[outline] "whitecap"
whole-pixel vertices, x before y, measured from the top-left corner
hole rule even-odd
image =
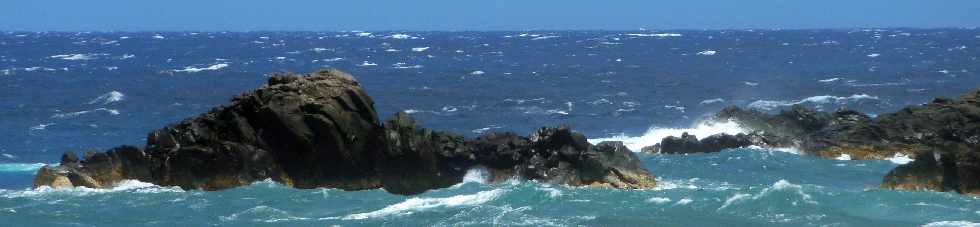
[[[562,196],[562,192],[558,189],[551,187],[544,186],[540,187],[537,187],[536,190],[538,190],[546,192],[550,198],[557,198],[561,196]]]
[[[672,201],[670,198],[660,197],[654,197],[647,199],[647,202],[652,203],[659,204],[663,204],[668,203]]]
[[[214,71],[219,70],[223,68],[225,68],[229,66],[229,64],[223,63],[218,63],[220,64],[216,64],[203,68],[197,68],[192,66],[188,66],[183,69],[179,70],[173,70],[174,72],[195,73],[203,71]]]
[[[840,156],[835,159],[839,160],[852,160],[851,156],[848,154],[841,154]]]
[[[476,70],[478,71],[474,71],[469,74],[471,75],[482,75],[486,73],[484,71]]]
[[[372,62],[366,61],[364,61],[360,64],[356,66],[363,67],[377,66],[377,64]]]
[[[103,54],[63,54],[61,55],[55,55],[48,57],[50,58],[66,60],[92,60]]]
[[[757,194],[751,194],[737,193],[727,199],[717,210],[721,210],[732,205],[751,200],[758,200],[772,193],[779,191],[784,191],[795,192],[804,203],[814,205],[819,204],[813,200],[811,195],[804,192],[803,186],[791,183],[783,179],[781,179],[771,185],[763,189]],[[791,201],[791,205],[796,206],[800,204],[795,201]]]
[[[658,37],[662,38],[669,37],[681,37],[682,35],[683,34],[673,33],[657,33],[647,34],[637,33],[634,33],[630,34],[625,34],[626,36],[643,37]]]
[[[410,49],[414,52],[422,52],[427,50],[431,48],[429,47],[417,47]]]
[[[41,124],[34,126],[30,127],[29,130],[32,131],[40,130],[44,130],[48,127],[57,124],[55,123],[50,122],[48,123]]]
[[[871,53],[873,54],[868,54],[867,57],[874,58],[878,57],[882,54],[876,53]]]
[[[833,102],[840,104],[843,104],[849,101],[866,100],[878,100],[878,96],[873,96],[866,94],[856,94],[844,97],[827,95],[816,96],[808,97],[798,101],[785,101],[763,100],[758,100],[749,104],[748,107],[752,109],[767,110],[771,110],[782,107],[795,105],[808,103],[815,104],[827,104]]]
[[[756,82],[754,82],[744,81],[743,84],[749,86],[757,86],[760,84]]]
[[[903,165],[911,162],[915,160],[908,155],[903,153],[895,153],[893,157],[887,159],[890,161],[896,164]]]
[[[0,172],[35,172],[45,165],[54,165],[56,164],[34,163],[0,163]],[[11,154],[8,158],[12,158]],[[4,156],[9,155],[8,153]]]
[[[393,34],[388,36],[385,38],[396,39],[418,39],[418,37],[416,37],[406,34]]]
[[[486,168],[481,166],[477,166],[472,168],[468,170],[464,176],[462,182],[459,184],[473,183],[486,184],[489,180],[489,172]]]
[[[704,50],[699,52],[698,51],[697,55],[706,56],[712,56],[717,54],[718,52],[719,51],[711,50]]]
[[[51,118],[58,118],[60,119],[76,117],[82,115],[91,113],[96,112],[105,112],[110,114],[111,115],[119,115],[120,113],[119,111],[115,109],[101,108],[97,108],[97,109],[81,111],[66,113],[53,114]]]
[[[502,128],[502,127],[494,125],[489,125],[489,126],[482,128],[472,130],[471,132],[478,134],[482,134],[490,130],[494,129],[498,129]]]
[[[422,212],[439,208],[447,208],[465,206],[474,206],[483,204],[491,201],[497,198],[505,192],[503,189],[493,189],[495,190],[482,191],[475,194],[463,195],[459,195],[441,198],[431,198],[415,197],[396,204],[390,205],[379,210],[363,213],[357,213],[344,216],[342,220],[359,220],[373,218],[383,218],[388,217],[409,215],[418,212]]]
[[[743,133],[748,133],[747,129],[742,128],[739,124],[732,121],[717,122],[709,121],[702,121],[690,128],[672,128],[652,127],[646,131],[642,136],[627,136],[622,134],[610,137],[590,139],[588,141],[594,144],[605,141],[622,141],[627,147],[633,151],[638,152],[644,147],[653,145],[661,142],[663,138],[670,136],[680,137],[684,132],[702,138],[721,133],[732,135]]]
[[[165,37],[159,34],[157,34],[151,37],[154,39],[165,39]]]
[[[530,39],[533,40],[542,40],[555,38],[559,38],[561,36],[556,36],[550,35],[552,36],[541,36]]]
[[[665,105],[664,108],[677,110],[678,111],[684,113],[686,109],[686,107],[681,106],[669,105]]]
[[[682,198],[682,199],[677,201],[674,205],[685,205],[689,204],[693,202],[693,200],[689,198]]]
[[[717,103],[721,103],[725,102],[725,99],[721,98],[717,98],[713,99],[702,100],[699,105],[705,105]]]
[[[87,103],[90,104],[96,104],[98,103],[104,105],[115,102],[123,101],[125,99],[125,95],[122,93],[118,91],[110,91],[110,92],[103,94],[92,100]]]
[[[19,190],[4,190],[0,189],[0,197],[11,198],[28,198],[43,197],[51,195],[87,196],[97,194],[121,192],[128,192],[146,194],[151,194],[173,192],[185,192],[180,187],[174,186],[168,187],[160,186],[150,183],[143,182],[136,180],[123,180],[113,185],[112,187],[103,189],[102,188],[96,189],[84,187],[54,188],[47,186],[42,186],[35,189]]]
[[[972,222],[968,221],[964,221],[960,220],[962,221],[940,221],[928,223],[922,226],[925,227],[980,227],[980,223]]]
[[[841,80],[843,78],[835,77],[833,78],[831,78],[819,80],[818,81],[822,83],[828,83]]]

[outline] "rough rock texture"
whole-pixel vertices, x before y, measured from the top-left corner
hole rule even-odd
[[[731,107],[716,114],[716,120],[729,120],[737,122],[761,136],[762,143],[755,142],[756,145],[775,147],[795,147],[806,153],[830,158],[847,155],[855,159],[887,159],[900,154],[915,157],[915,161],[898,167],[886,176],[881,187],[898,189],[950,191],[973,194],[980,194],[980,89],[968,93],[957,99],[937,98],[927,104],[907,107],[897,112],[884,114],[874,118],[854,111],[842,110],[833,113],[819,112],[796,106],[789,110],[773,115]]]
[[[383,188],[395,194],[414,194],[459,183],[468,170],[480,166],[491,169],[495,179],[513,178],[538,180],[571,185],[598,185],[619,188],[649,188],[655,185],[653,176],[644,169],[635,155],[619,143],[606,143],[594,146],[586,142],[585,137],[565,127],[542,129],[526,138],[509,133],[492,133],[468,140],[459,135],[420,128],[408,114],[398,114],[383,124],[379,121],[371,100],[353,77],[337,70],[323,70],[303,76],[290,74],[269,77],[268,85],[234,98],[230,104],[155,131],[148,135],[145,150],[130,146],[121,146],[103,153],[91,152],[80,159],[72,153],[65,153],[60,166],[48,166],[41,169],[35,179],[35,187],[46,186],[58,187],[81,186],[96,188],[109,187],[127,178],[168,186],[179,186],[186,189],[216,190],[245,185],[261,180],[270,179],[297,188],[314,188],[323,187],[356,190]]]
[[[685,133],[680,137],[669,136],[661,140],[663,141],[655,145],[643,148],[642,151],[650,153],[675,154],[698,153],[718,152],[725,149],[745,147],[755,144],[752,136],[744,134],[731,135],[725,134],[718,134],[710,136],[700,140],[696,136]]]

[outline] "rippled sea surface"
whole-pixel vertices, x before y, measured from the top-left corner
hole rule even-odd
[[[271,71],[306,72],[325,67],[339,68],[355,75],[375,101],[381,118],[406,110],[427,127],[474,136],[485,131],[515,131],[524,135],[539,127],[567,124],[596,141],[623,140],[634,151],[686,130],[701,137],[716,133],[741,131],[738,125],[698,122],[702,116],[732,105],[772,112],[796,104],[827,110],[849,108],[873,114],[890,112],[940,96],[955,97],[980,85],[980,29],[860,29],[852,30],[817,30],[464,32],[292,32],[42,33],[0,32],[0,226],[196,226],[219,225],[254,226],[405,226],[501,225],[506,226],[760,226],[956,226],[980,224],[980,201],[972,197],[946,193],[878,190],[882,176],[906,159],[871,161],[825,159],[800,155],[792,149],[735,149],[712,154],[678,155],[638,154],[661,184],[655,190],[616,190],[566,187],[539,182],[483,183],[483,172],[471,171],[463,184],[414,196],[391,195],[382,190],[350,192],[330,189],[296,190],[268,182],[217,192],[188,191],[127,181],[112,189],[29,189],[34,172],[45,163],[56,163],[62,152],[105,149],[122,144],[143,145],[147,132],[207,111],[236,95],[262,85]]]

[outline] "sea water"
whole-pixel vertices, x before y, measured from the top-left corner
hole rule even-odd
[[[128,180],[110,189],[30,189],[33,175],[40,166],[57,162],[64,151],[100,150],[123,144],[142,145],[148,132],[226,103],[232,96],[261,86],[272,71],[306,72],[325,67],[338,68],[354,74],[373,98],[382,119],[404,110],[426,127],[474,136],[489,131],[513,131],[526,134],[542,126],[566,124],[590,137],[590,142],[621,140],[633,151],[687,131],[701,138],[712,134],[744,132],[737,124],[702,121],[703,117],[730,105],[772,112],[797,104],[828,111],[849,108],[876,115],[927,102],[937,96],[955,97],[980,85],[980,29],[855,29],[851,30],[761,30],[434,32],[235,32],[46,33],[0,32],[0,226],[204,226],[209,225],[284,226],[421,226],[652,226],[959,226],[980,224],[980,201],[972,197],[949,193],[896,191],[877,188],[884,175],[908,157],[879,160],[828,159],[801,155],[793,148],[770,149],[744,148],[707,154],[657,155],[638,153],[644,165],[658,178],[658,188],[647,190],[621,190],[569,187],[538,182],[483,183],[486,173],[473,169],[462,184],[413,196],[392,195],[382,190],[291,189],[266,180],[249,186],[213,192],[164,187]]]

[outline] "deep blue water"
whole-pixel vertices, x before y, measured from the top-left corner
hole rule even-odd
[[[736,125],[699,125],[698,118],[730,105],[773,111],[796,103],[829,111],[844,107],[875,114],[929,101],[936,96],[955,97],[980,85],[980,29],[872,29],[864,30],[821,30],[466,32],[308,32],[36,33],[0,32],[0,221],[1,225],[161,226],[246,225],[588,225],[729,225],[744,226],[770,225],[911,226],[928,223],[962,225],[980,221],[980,204],[975,198],[945,193],[876,190],[882,176],[897,164],[887,161],[851,161],[814,158],[783,151],[748,149],[684,156],[639,154],[662,184],[657,190],[624,191],[565,187],[532,182],[497,185],[481,184],[478,170],[473,172],[472,182],[411,197],[390,195],[382,190],[347,192],[335,190],[295,190],[264,182],[252,186],[217,192],[183,191],[131,182],[111,190],[27,190],[39,163],[56,163],[62,152],[105,149],[122,144],[143,145],[147,132],[204,112],[264,83],[270,71],[306,72],[325,67],[339,68],[355,75],[375,101],[382,119],[398,111],[408,111],[426,127],[473,135],[490,130],[528,133],[540,126],[566,124],[596,140],[622,139],[635,149],[686,130],[701,135],[740,130]]]

